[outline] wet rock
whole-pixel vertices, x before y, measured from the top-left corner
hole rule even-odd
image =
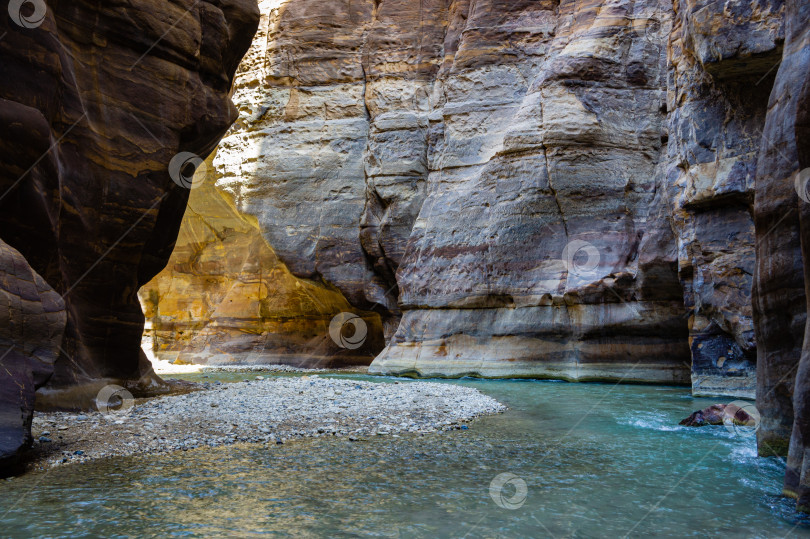
[[[698,427],[708,425],[715,425],[730,424],[748,426],[756,426],[756,420],[745,410],[738,406],[730,406],[722,404],[716,404],[695,412],[685,419],[679,422],[679,425],[694,427]]]

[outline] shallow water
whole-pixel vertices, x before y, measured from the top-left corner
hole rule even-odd
[[[476,387],[510,406],[506,414],[478,419],[468,429],[428,435],[379,436],[356,443],[343,438],[309,440],[282,445],[248,445],[190,451],[171,455],[110,460],[64,467],[0,483],[0,536],[96,537],[153,536],[206,537],[216,536],[377,537],[573,537],[662,536],[775,537],[810,535],[810,520],[799,520],[780,493],[784,465],[777,459],[756,459],[754,439],[719,427],[687,428],[676,424],[691,412],[721,400],[692,398],[686,388],[523,381],[444,381]],[[502,472],[518,476],[513,482],[490,494],[490,483]],[[234,374],[216,373],[208,379],[231,379]],[[381,380],[366,375],[340,377]],[[526,487],[525,500],[521,495],[522,480]]]

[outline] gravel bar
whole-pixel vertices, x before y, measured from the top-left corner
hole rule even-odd
[[[349,440],[361,442],[371,436],[400,433],[428,433],[440,430],[467,429],[466,423],[481,415],[500,413],[507,409],[504,405],[472,388],[452,384],[424,382],[384,383],[325,378],[314,376],[266,378],[257,375],[254,380],[237,383],[206,382],[204,389],[187,394],[162,397],[142,402],[116,412],[70,413],[46,413],[35,416],[32,432],[35,438],[33,467],[44,468],[56,465],[105,457],[167,452],[242,443],[265,443],[280,444],[294,438],[328,436],[346,436]]]

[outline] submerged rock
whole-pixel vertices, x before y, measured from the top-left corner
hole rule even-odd
[[[719,425],[730,424],[744,426],[756,426],[757,422],[748,412],[739,406],[734,405],[714,404],[702,410],[697,411],[693,413],[688,417],[679,422],[679,425],[694,427],[710,425]]]

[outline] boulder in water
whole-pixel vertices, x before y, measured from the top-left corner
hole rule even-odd
[[[755,425],[756,421],[747,411],[740,407],[735,405],[715,404],[701,410],[697,411],[693,413],[688,417],[679,422],[680,425],[694,427],[698,427],[708,425],[720,425],[728,423],[732,423],[736,425]]]

